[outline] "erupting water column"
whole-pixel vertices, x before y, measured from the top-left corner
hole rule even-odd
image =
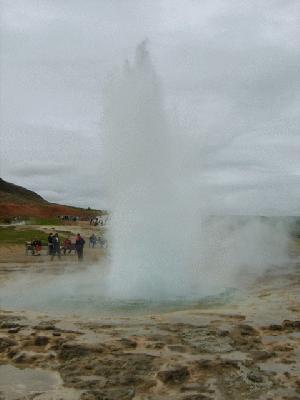
[[[164,113],[161,86],[151,61],[145,41],[137,47],[134,65],[127,63],[121,73],[113,75],[106,90],[104,112],[107,131],[106,153],[108,169],[107,173],[112,213],[112,226],[109,234],[112,245],[111,258],[111,270],[109,286],[113,296],[133,298],[153,298],[185,294],[189,286],[187,280],[191,283],[191,278],[185,268],[187,261],[186,257],[192,248],[185,249],[185,238],[187,234],[191,244],[192,232],[186,232],[186,227],[180,225],[180,216],[183,212],[179,194],[175,189],[172,164],[172,143]],[[192,266],[192,259],[188,261]]]

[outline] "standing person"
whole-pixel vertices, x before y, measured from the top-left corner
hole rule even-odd
[[[81,236],[79,232],[76,237],[75,247],[78,257],[78,261],[83,261],[83,249],[85,242],[85,241]]]
[[[37,239],[35,242],[35,247],[36,255],[40,256],[41,255],[42,243],[41,241]]]
[[[97,242],[97,239],[95,234],[94,233],[90,236],[89,241],[89,247],[90,247],[94,248]]]
[[[34,239],[31,243],[32,249],[32,255],[40,255],[41,246],[39,246],[39,242],[40,243],[38,239]]]
[[[51,261],[53,261],[55,254],[57,254],[59,259],[61,259],[60,238],[59,240],[58,233],[57,233],[53,236],[52,241],[52,252]]]
[[[68,254],[70,254],[72,249],[72,244],[70,239],[68,238],[67,237],[64,241],[64,244],[63,249],[64,255],[66,255],[66,251],[68,250]]]
[[[53,245],[52,242],[53,238],[53,234],[51,232],[48,237],[48,255],[52,255],[52,249]]]

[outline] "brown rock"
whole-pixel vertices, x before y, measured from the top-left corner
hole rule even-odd
[[[80,399],[81,400],[132,400],[135,395],[135,390],[132,388],[110,388],[112,389],[102,390],[93,390],[87,391],[81,394]]]
[[[54,330],[56,329],[55,325],[46,321],[43,321],[38,324],[39,325],[34,326],[34,329],[39,330]]]
[[[187,352],[186,351],[186,348],[184,346],[178,345],[170,345],[168,346],[169,350],[176,352],[183,353]]]
[[[212,360],[208,359],[203,359],[205,360],[198,360],[196,363],[198,367],[198,368],[203,369],[209,369],[214,368],[216,367],[216,363]]]
[[[292,351],[294,349],[292,345],[290,344],[277,344],[273,346],[273,350],[275,351],[282,352]]]
[[[225,337],[229,335],[229,331],[227,330],[219,330],[218,332],[217,330],[217,335],[221,337]]]
[[[276,324],[272,324],[268,327],[266,328],[273,331],[282,331],[283,329],[282,325]]]
[[[299,329],[300,327],[300,322],[299,320],[293,321],[288,320],[284,320],[282,324],[282,325],[284,329],[288,328]]]
[[[263,381],[263,377],[260,372],[255,371],[251,371],[247,374],[247,378],[251,381],[257,383],[262,383]]]
[[[60,359],[65,360],[69,360],[86,356],[90,353],[90,349],[87,347],[77,344],[63,344],[58,354]]]
[[[93,345],[84,344],[70,343],[62,343],[56,347],[55,346],[52,348],[58,351],[58,357],[63,360],[68,360],[91,356],[102,353],[106,350],[105,346],[93,344]],[[59,342],[59,340],[63,341],[63,339],[57,339]]]
[[[184,382],[188,379],[190,374],[189,373],[188,368],[185,366],[177,366],[173,368],[168,370],[160,371],[157,373],[157,377],[164,383],[169,384],[175,384]]]
[[[152,343],[148,343],[145,347],[151,349],[159,350],[165,347],[165,343],[161,342],[156,342]]]
[[[7,329],[16,328],[20,328],[23,326],[18,323],[14,321],[5,321],[1,323],[1,329]]]
[[[258,334],[257,330],[255,330],[252,326],[244,324],[241,324],[237,326],[238,329],[240,334],[243,336],[257,336]]]
[[[14,333],[18,333],[19,332],[21,328],[19,327],[14,327],[9,329],[8,328],[8,333],[13,334]]]
[[[192,394],[185,396],[181,399],[184,400],[212,400],[212,398],[207,396],[204,394]]]
[[[239,361],[235,360],[226,359],[224,360],[220,360],[220,362],[215,366],[219,367],[218,366],[222,368],[232,368],[239,369]]]
[[[199,383],[189,383],[182,385],[180,389],[181,392],[193,391],[204,392],[209,392],[209,391],[206,385]]]
[[[137,343],[133,340],[128,338],[121,338],[120,341],[121,343],[124,347],[133,349],[137,347]]]
[[[256,350],[251,352],[252,358],[256,361],[263,361],[275,356],[276,355],[273,351],[273,353],[266,351],[260,350]]]
[[[46,336],[37,336],[34,341],[34,345],[39,346],[46,346],[49,342],[49,338]]]
[[[3,337],[1,338],[0,339],[0,353],[5,351],[9,348],[13,346],[17,345],[17,343],[16,341],[9,338]]]

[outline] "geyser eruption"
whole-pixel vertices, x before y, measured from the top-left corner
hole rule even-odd
[[[201,171],[190,170],[187,166],[194,164],[189,144],[185,147],[182,140],[178,140],[179,134],[188,142],[188,135],[176,127],[171,130],[164,108],[162,88],[147,51],[145,42],[138,47],[133,65],[127,63],[122,71],[112,76],[104,94],[104,112],[106,128],[105,144],[107,185],[109,189],[112,218],[109,234],[110,259],[99,265],[78,266],[71,263],[68,267],[53,269],[51,264],[47,275],[28,272],[1,285],[0,296],[0,307],[86,313],[120,311],[124,305],[130,310],[139,305],[162,308],[163,304],[186,305],[207,295],[215,295],[229,287],[241,287],[241,279],[256,277],[272,265],[285,266],[287,259],[287,246],[289,239],[287,233],[288,221],[279,218],[237,217],[222,215],[222,204],[217,205],[213,190],[201,178]],[[182,144],[180,158],[177,152],[179,147],[178,142]],[[131,303],[132,299],[141,299],[146,301]],[[245,205],[234,210],[238,215]],[[206,154],[203,147],[201,154]]]
[[[107,153],[109,157],[109,187],[112,215],[111,239],[112,243],[112,268],[109,285],[116,296],[141,297],[158,297],[185,294],[190,285],[192,271],[186,269],[188,264],[192,268],[191,246],[186,247],[187,239],[191,244],[194,236],[192,232],[195,223],[187,227],[181,219],[181,215],[186,214],[180,201],[174,182],[171,154],[172,142],[164,110],[162,90],[160,82],[152,64],[145,41],[137,47],[134,65],[126,64],[122,72],[112,78],[108,86],[104,111],[108,134]]]
[[[210,218],[201,204],[204,190],[196,185],[191,177],[186,177],[184,184],[179,182],[174,143],[175,138],[170,131],[165,113],[161,83],[152,64],[145,41],[137,47],[133,66],[127,61],[122,71],[112,76],[105,91],[104,106],[104,116],[107,134],[106,143],[108,187],[112,212],[112,222],[109,234],[112,245],[111,256],[111,269],[107,286],[109,295],[119,298],[131,298],[166,299],[194,294],[199,297],[217,291],[229,284],[234,284],[234,278],[242,267],[257,267],[256,270],[261,270],[275,262],[283,262],[287,238],[283,228],[272,230],[266,224],[262,230],[260,220],[249,223],[232,222],[229,218],[222,219]],[[243,237],[252,241],[250,246],[243,242]],[[271,256],[276,248],[276,258]],[[210,202],[206,193],[206,203]],[[269,247],[265,248],[266,239]]]

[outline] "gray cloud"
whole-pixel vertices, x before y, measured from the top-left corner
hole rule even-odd
[[[87,1],[77,0],[62,2],[58,0],[0,0],[1,10],[0,84],[1,174],[4,178],[38,191],[50,200],[80,205],[101,207],[107,205],[103,177],[103,130],[101,118],[103,87],[108,75],[128,57],[132,57],[135,45],[146,37],[150,38],[150,47],[154,63],[163,83],[166,106],[178,143],[178,163],[182,176],[192,173],[196,182],[206,187],[216,205],[222,204],[228,212],[248,211],[260,213],[270,209],[273,213],[300,213],[299,164],[300,80],[299,70],[300,50],[298,42],[300,35],[299,13],[300,7],[298,0],[237,1],[227,0],[182,1],[172,0]]]
[[[55,164],[44,162],[39,163],[34,161],[27,164],[18,164],[9,169],[10,173],[16,176],[21,177],[27,177],[31,178],[32,177],[37,176],[42,178],[54,175],[63,175],[68,174],[72,170],[71,166],[67,166],[64,164]]]

